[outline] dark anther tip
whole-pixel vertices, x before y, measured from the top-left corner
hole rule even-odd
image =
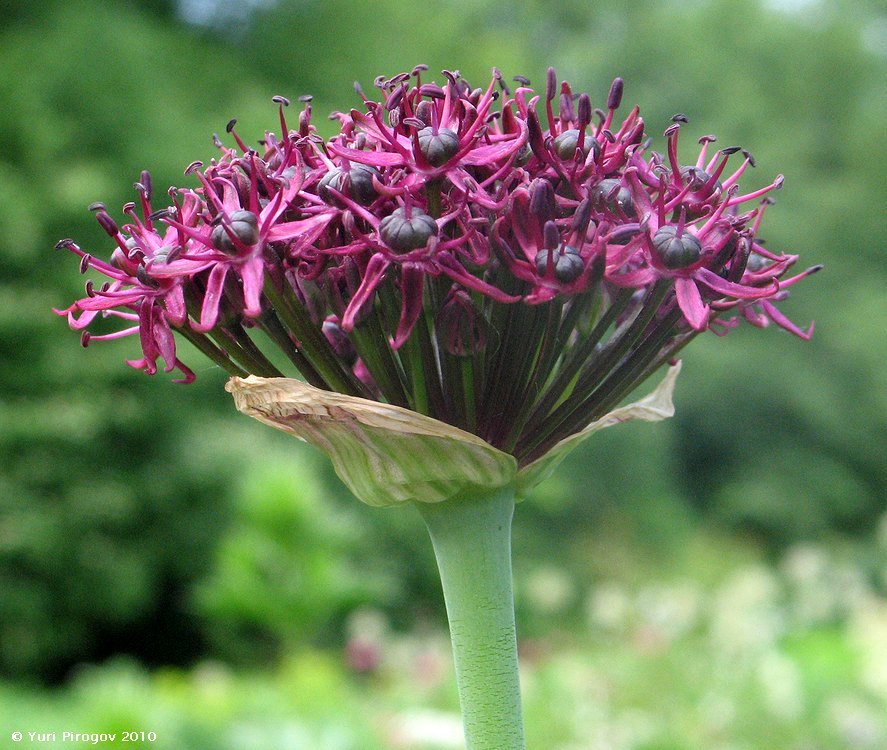
[[[81,259],[79,267],[79,272],[82,274],[86,273],[90,265],[91,260],[91,256],[89,254],[85,254]]]
[[[752,154],[746,150],[742,151],[744,157],[749,161],[750,166],[756,167],[756,161]]]
[[[106,211],[107,209],[106,205],[101,202],[95,202],[88,205],[88,210],[93,211]]]
[[[89,345],[91,334],[87,331],[82,331],[80,339],[80,345],[85,348]]]
[[[702,144],[707,143],[712,143],[717,141],[717,137],[712,134],[708,135],[705,135],[699,138],[698,143]]]
[[[584,126],[591,122],[591,105],[589,96],[585,93],[584,93],[579,96],[578,102],[577,113],[579,121]]]
[[[823,264],[818,264],[808,268],[806,274],[811,275],[820,271],[823,270],[824,266]]]
[[[547,69],[546,88],[546,98],[549,102],[554,99],[556,95],[556,73],[554,67],[550,67]]]
[[[276,95],[272,97],[272,102],[279,104],[283,106],[290,106],[290,101],[288,98],[281,95]]]
[[[784,175],[780,174],[775,178],[773,185],[775,190],[779,190],[783,187],[785,179]]]
[[[65,238],[60,240],[56,243],[54,247],[56,250],[67,249],[72,249],[77,247],[75,243],[71,238]]]
[[[426,64],[417,64],[412,70],[410,74],[414,76],[427,71],[430,67]]]
[[[236,118],[232,118],[227,124],[226,127],[226,132],[231,133],[235,126],[237,122]]]
[[[607,103],[608,109],[613,110],[617,109],[620,106],[622,98],[624,86],[624,80],[620,77],[616,77],[612,82],[608,97]]]
[[[528,87],[532,84],[528,77],[521,75],[515,75],[512,80],[517,83],[523,86]]]
[[[728,156],[736,153],[742,151],[742,148],[738,146],[729,147],[721,149],[721,153]],[[743,152],[746,153],[748,152]]]
[[[203,162],[197,160],[188,165],[185,169],[184,172],[185,175],[189,175],[203,167]]]
[[[159,219],[168,217],[174,212],[168,208],[163,208],[155,211],[151,213],[147,218],[152,221]]]
[[[685,115],[681,113],[678,113],[671,117],[672,122],[677,123],[682,123],[684,124],[689,123],[689,118]]]
[[[314,96],[310,94],[307,94],[299,96],[298,100],[302,103],[309,103],[313,101]]]

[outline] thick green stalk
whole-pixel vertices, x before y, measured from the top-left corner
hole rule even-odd
[[[467,750],[525,750],[522,720],[511,569],[511,524],[515,503],[513,489],[506,487],[465,498],[458,498],[441,503],[423,503],[418,506],[430,533],[441,577],[449,622]]]

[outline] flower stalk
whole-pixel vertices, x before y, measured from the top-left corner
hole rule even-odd
[[[515,505],[514,488],[504,487],[493,491],[433,504],[421,503],[417,505],[430,534],[440,574],[449,624],[467,748],[471,750],[525,750],[512,585],[511,548],[511,526]]]

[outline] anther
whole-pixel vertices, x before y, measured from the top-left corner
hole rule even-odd
[[[583,92],[579,97],[577,111],[578,122],[580,129],[584,129],[591,121],[591,105],[589,95]]]
[[[148,170],[142,170],[139,183],[143,186],[144,195],[146,200],[150,200],[152,193],[152,180]]]
[[[390,112],[398,107],[403,99],[405,91],[405,87],[396,88],[387,99],[384,106],[386,110]]]
[[[544,247],[550,250],[554,250],[558,248],[560,244],[560,233],[556,224],[554,221],[550,220],[544,223],[543,232]]]
[[[556,73],[553,67],[549,67],[547,70],[546,89],[546,100],[551,101],[556,97]]]
[[[613,81],[608,95],[607,104],[608,109],[615,110],[620,106],[623,94],[624,82],[621,77],[617,77]]]
[[[102,227],[110,236],[115,237],[118,233],[118,227],[111,217],[103,210],[96,213],[96,218]]]

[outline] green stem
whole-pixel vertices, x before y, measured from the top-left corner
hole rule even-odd
[[[441,577],[450,628],[467,750],[525,750],[522,720],[511,569],[511,523],[515,504],[513,488],[507,487],[466,498],[458,498],[437,504],[425,503],[418,506],[430,533]]]

